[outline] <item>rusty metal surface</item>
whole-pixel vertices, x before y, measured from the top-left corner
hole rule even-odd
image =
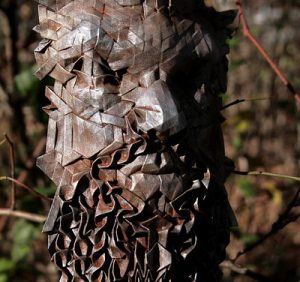
[[[219,13],[204,6],[201,1],[149,0],[39,0],[39,25],[34,28],[43,39],[35,51],[38,68],[36,76],[41,79],[50,75],[55,81],[54,85],[46,88],[46,95],[52,104],[44,108],[49,117],[46,153],[37,159],[37,165],[51,178],[58,188],[44,229],[49,235],[49,250],[52,259],[62,273],[60,281],[218,281],[220,276],[218,264],[223,258],[229,238],[228,228],[235,223],[223,185],[226,176],[225,159],[220,125],[223,120],[219,112],[221,103],[218,94],[226,91],[227,59],[228,48],[225,41],[230,33],[226,26],[233,20],[234,12]]]

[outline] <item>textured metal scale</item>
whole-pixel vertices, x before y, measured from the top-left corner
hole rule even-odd
[[[226,91],[228,47],[225,40],[230,36],[229,25],[236,14],[232,11],[219,13],[197,0],[39,0],[39,25],[34,28],[43,38],[35,52],[38,69],[35,76],[42,79],[48,75],[54,79],[54,85],[46,88],[46,95],[52,104],[44,108],[49,117],[46,153],[37,159],[37,164],[52,180],[58,187],[44,229],[49,236],[49,250],[52,260],[61,272],[61,281],[219,281],[221,276],[218,265],[224,258],[224,252],[229,240],[229,228],[236,223],[223,184],[227,175],[221,127],[223,119],[219,112],[221,104],[218,94]]]

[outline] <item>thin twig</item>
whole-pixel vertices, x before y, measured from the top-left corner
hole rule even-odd
[[[33,150],[31,158],[26,161],[25,166],[26,168],[21,171],[17,179],[19,182],[24,183],[26,180],[28,176],[29,172],[33,167],[34,166],[36,157],[40,155],[44,150],[46,142],[46,138],[44,137],[42,138],[41,138]],[[8,218],[4,216],[0,218],[0,234],[4,228]],[[5,143],[7,139],[3,139],[3,143]],[[10,205],[9,201],[8,204],[5,206],[9,207]],[[1,141],[0,144],[1,146]]]
[[[4,59],[5,74],[0,79],[3,84],[4,89],[8,96],[8,102],[10,106],[13,111],[15,119],[19,122],[13,123],[13,127],[27,148],[29,147],[29,141],[26,130],[25,122],[25,118],[23,108],[23,104],[15,89],[14,80],[15,76],[20,72],[20,60],[18,59],[20,38],[19,35],[18,15],[18,11],[20,7],[21,2],[17,0],[11,0],[9,1],[0,1],[5,3],[3,8],[4,16],[7,21],[8,26],[7,32],[5,32],[3,40],[4,40],[6,48]]]
[[[45,216],[35,214],[26,212],[25,211],[21,211],[8,209],[0,209],[0,216],[4,215],[7,216],[11,216],[21,218],[35,222],[41,223],[45,222],[46,218]]]
[[[285,211],[282,213],[281,218],[285,217],[289,214],[293,207],[295,207],[297,203],[300,193],[300,186],[297,190],[297,191],[292,199],[289,203]]]
[[[259,101],[263,100],[267,100],[269,98],[255,98],[251,99],[236,99],[235,101],[231,102],[228,104],[224,105],[221,109],[221,111],[230,107],[234,105],[235,105],[245,102]]]
[[[10,176],[13,180],[15,177],[15,158],[14,145],[12,141],[7,134],[5,134],[5,138],[9,146],[9,150],[10,168]],[[10,209],[15,209],[16,201],[16,184],[15,182],[11,182],[11,197],[9,207],[10,205]]]
[[[247,268],[239,266],[231,261],[227,260],[220,264],[221,267],[230,269],[231,271],[236,273],[239,274],[247,276],[261,282],[268,282],[272,281],[271,279],[259,273],[253,271]]]
[[[0,141],[0,146],[2,146],[6,141],[5,137],[4,139]]]
[[[243,33],[245,37],[249,38],[249,39],[262,55],[277,75],[285,86],[286,86],[288,90],[294,97],[296,101],[296,102],[300,103],[300,95],[298,94],[293,86],[287,79],[276,64],[271,58],[266,51],[257,40],[251,32],[249,28],[245,14],[243,9],[242,2],[243,1],[239,0],[235,2],[237,6],[239,11],[239,16],[242,26]]]
[[[286,226],[292,222],[295,222],[300,216],[300,214],[290,214],[291,210],[295,207],[299,197],[300,191],[300,187],[299,187],[293,198],[288,205],[285,211],[278,217],[277,221],[272,224],[271,230],[260,238],[259,240],[247,247],[243,250],[238,252],[233,261],[234,262],[241,256],[251,251],[260,245],[265,241],[277,233]],[[233,171],[233,173],[240,175],[250,175],[259,176],[261,175],[275,177],[292,180],[300,182],[300,177],[291,176],[287,175],[273,173],[258,171]]]
[[[224,105],[221,109],[221,111],[230,107],[234,105],[236,105],[246,101],[246,99],[236,99],[235,101],[231,102],[228,104]]]
[[[19,181],[23,184],[26,180],[28,176],[29,171],[32,169],[35,163],[35,159],[43,152],[46,144],[46,138],[44,137],[42,138],[41,138],[35,147],[32,153],[32,157],[27,160],[25,164],[25,169],[21,171],[17,179]]]
[[[247,247],[241,251],[238,252],[235,257],[232,261],[235,262],[240,256],[244,255],[249,252],[253,250],[262,244],[268,239],[279,232],[280,230],[284,228],[291,223],[296,221],[299,219],[300,215],[300,214],[294,214],[284,218],[279,217],[279,218],[272,226],[271,230],[266,234],[262,236],[259,240],[252,244]]]
[[[38,197],[47,201],[52,201],[52,199],[38,192],[26,185],[17,180],[7,176],[0,176],[0,181],[6,180],[11,181],[18,185],[18,186],[23,188],[30,192],[32,194]]]
[[[300,186],[297,190],[297,191],[285,210],[272,225],[271,230],[260,238],[259,240],[245,248],[244,250],[238,252],[234,259],[232,261],[234,262],[241,256],[251,251],[260,245],[268,239],[279,232],[279,231],[285,227],[289,224],[296,221],[300,216],[300,214],[290,214],[293,207],[295,207],[299,197],[300,191]]]
[[[281,174],[267,172],[259,171],[233,171],[231,172],[238,175],[242,175],[259,176],[266,176],[275,177],[279,178],[292,180],[295,181],[300,182],[300,177],[293,176]]]

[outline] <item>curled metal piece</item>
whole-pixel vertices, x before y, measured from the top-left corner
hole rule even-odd
[[[36,76],[41,79],[50,75],[55,81],[54,86],[46,88],[46,95],[52,104],[44,108],[49,117],[47,145],[45,154],[37,159],[37,164],[53,181],[58,187],[44,230],[49,234],[49,250],[52,260],[61,271],[61,281],[219,281],[220,273],[218,266],[224,256],[224,251],[229,239],[229,229],[235,222],[223,184],[226,178],[225,159],[221,130],[220,99],[217,94],[226,90],[227,52],[226,38],[231,34],[227,27],[236,15],[231,11],[221,13],[206,7],[200,0],[110,0],[39,0],[39,24],[35,29],[43,39],[35,51],[38,68]]]

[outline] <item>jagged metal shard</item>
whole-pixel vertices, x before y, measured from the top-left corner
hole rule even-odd
[[[35,29],[43,39],[35,51],[38,68],[36,75],[40,80],[48,75],[55,80],[54,86],[46,88],[46,95],[52,103],[43,109],[49,116],[48,135],[46,153],[38,159],[37,164],[53,181],[58,187],[44,230],[49,234],[49,249],[52,259],[62,273],[60,281],[219,281],[220,275],[218,264],[222,261],[229,236],[228,229],[234,222],[223,185],[226,175],[222,136],[220,125],[222,118],[219,112],[221,104],[218,94],[226,91],[227,53],[226,39],[230,34],[228,27],[235,15],[233,11],[220,13],[206,6],[199,0],[39,0],[39,24]]]

